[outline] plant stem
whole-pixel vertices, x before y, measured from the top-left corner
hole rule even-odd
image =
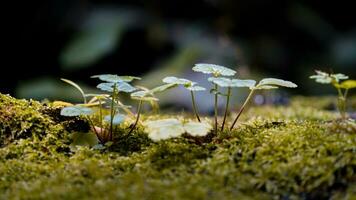
[[[225,130],[224,129],[224,127],[227,116],[229,104],[231,92],[231,87],[228,87],[227,96],[225,110],[225,112],[221,128],[221,131]]]
[[[214,84],[215,94],[214,106],[214,110],[215,126],[214,128],[216,136],[218,131],[217,129],[219,128],[217,128],[218,126],[217,118],[218,114],[218,85],[216,84]]]
[[[140,100],[138,105],[137,112],[137,116],[134,124],[130,130],[128,134],[129,134],[134,130],[138,123],[140,117],[141,109],[143,101],[141,100]]]
[[[192,103],[194,112],[198,121],[201,122],[197,109],[196,103],[195,100],[194,93],[191,89],[190,93],[191,92]]]
[[[100,98],[98,98],[99,104],[99,113],[100,127],[100,134],[103,134],[103,122],[102,107],[102,102]]]
[[[238,114],[235,119],[233,123],[230,128],[230,132],[232,130],[241,114],[243,111],[245,107],[248,103],[250,99],[253,95],[254,91],[254,89],[251,89],[251,90],[243,105],[241,107],[238,113]]]
[[[110,141],[112,140],[113,124],[113,119],[115,114],[114,105],[116,93],[116,84],[114,84],[111,102],[111,108],[110,106],[111,111],[110,126],[109,133],[110,133],[109,137]]]
[[[93,122],[90,118],[91,117],[87,116],[86,117],[89,123],[92,127],[92,128],[94,131],[98,139],[101,143],[103,142],[100,136],[97,131],[96,132],[95,126]]]
[[[339,95],[337,104],[338,108],[339,111],[342,119],[345,119],[346,117],[346,104],[345,100],[346,102],[345,94],[343,94],[341,89],[339,88],[337,88],[338,94]],[[345,92],[347,96],[347,92],[345,90]]]

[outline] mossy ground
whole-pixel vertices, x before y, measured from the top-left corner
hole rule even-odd
[[[322,110],[317,105],[313,107],[303,106],[308,99],[300,98],[287,107],[277,107],[267,106],[252,108],[245,113],[234,131],[221,132],[218,137],[208,138],[196,138],[188,137],[172,139],[155,143],[149,140],[142,128],[130,135],[116,135],[117,143],[106,150],[94,150],[87,147],[81,147],[75,152],[70,151],[70,135],[73,130],[68,128],[68,124],[75,124],[72,119],[57,119],[55,114],[50,114],[53,109],[44,107],[36,101],[16,100],[8,96],[0,95],[0,171],[0,199],[356,199],[356,125],[352,122],[344,122],[336,120],[338,116],[336,112]]]

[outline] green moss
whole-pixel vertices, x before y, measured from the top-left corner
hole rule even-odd
[[[141,127],[131,135],[124,135],[126,128],[122,127],[115,136],[115,143],[107,150],[94,150],[87,147],[80,147],[75,153],[67,150],[70,140],[60,121],[58,123],[51,117],[44,122],[51,122],[45,126],[32,125],[13,140],[5,140],[7,145],[0,148],[0,199],[334,199],[356,199],[356,135],[354,122],[338,121],[338,113],[293,104],[288,107],[277,107],[267,106],[249,109],[242,117],[234,131],[225,131],[217,137],[210,139],[186,137],[157,142],[151,142]],[[35,109],[34,116],[38,117],[48,115]],[[6,122],[7,130],[14,124],[18,126],[18,122]],[[13,119],[34,119],[20,115]],[[29,102],[20,100],[28,107]],[[2,98],[15,100],[7,96]]]

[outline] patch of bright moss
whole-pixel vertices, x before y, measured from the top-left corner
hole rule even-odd
[[[239,121],[235,130],[222,132],[219,136],[203,142],[198,142],[191,137],[174,139],[158,142],[151,142],[140,126],[130,137],[124,134],[124,127],[121,134],[115,136],[115,144],[105,150],[94,150],[87,147],[81,147],[75,152],[59,149],[68,148],[66,137],[62,138],[49,132],[39,140],[34,137],[28,137],[24,139],[17,139],[0,149],[0,199],[331,199],[356,199],[356,135],[354,122],[342,122],[337,120],[338,113],[313,108],[294,105],[287,107],[277,107],[267,106],[249,109]]]

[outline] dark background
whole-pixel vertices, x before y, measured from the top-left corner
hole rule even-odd
[[[89,78],[93,74],[113,73],[123,75],[137,75],[146,78],[141,83],[151,87],[160,83],[161,78],[167,75],[174,75],[194,78],[189,69],[197,62],[206,62],[218,64],[237,69],[239,78],[258,78],[268,76],[291,80],[299,85],[298,89],[289,92],[296,94],[311,95],[333,93],[332,88],[319,85],[308,79],[315,69],[344,73],[355,79],[356,53],[356,27],[355,8],[352,1],[289,1],[281,0],[271,1],[251,0],[247,1],[231,0],[197,0],[193,1],[170,0],[140,1],[78,0],[49,0],[41,1],[19,2],[10,9],[5,19],[9,24],[4,30],[8,35],[5,41],[11,43],[6,51],[0,87],[0,93],[8,93],[17,97],[60,99],[71,96],[74,90],[58,80],[63,77],[79,82],[84,88],[91,91],[97,82]]]

